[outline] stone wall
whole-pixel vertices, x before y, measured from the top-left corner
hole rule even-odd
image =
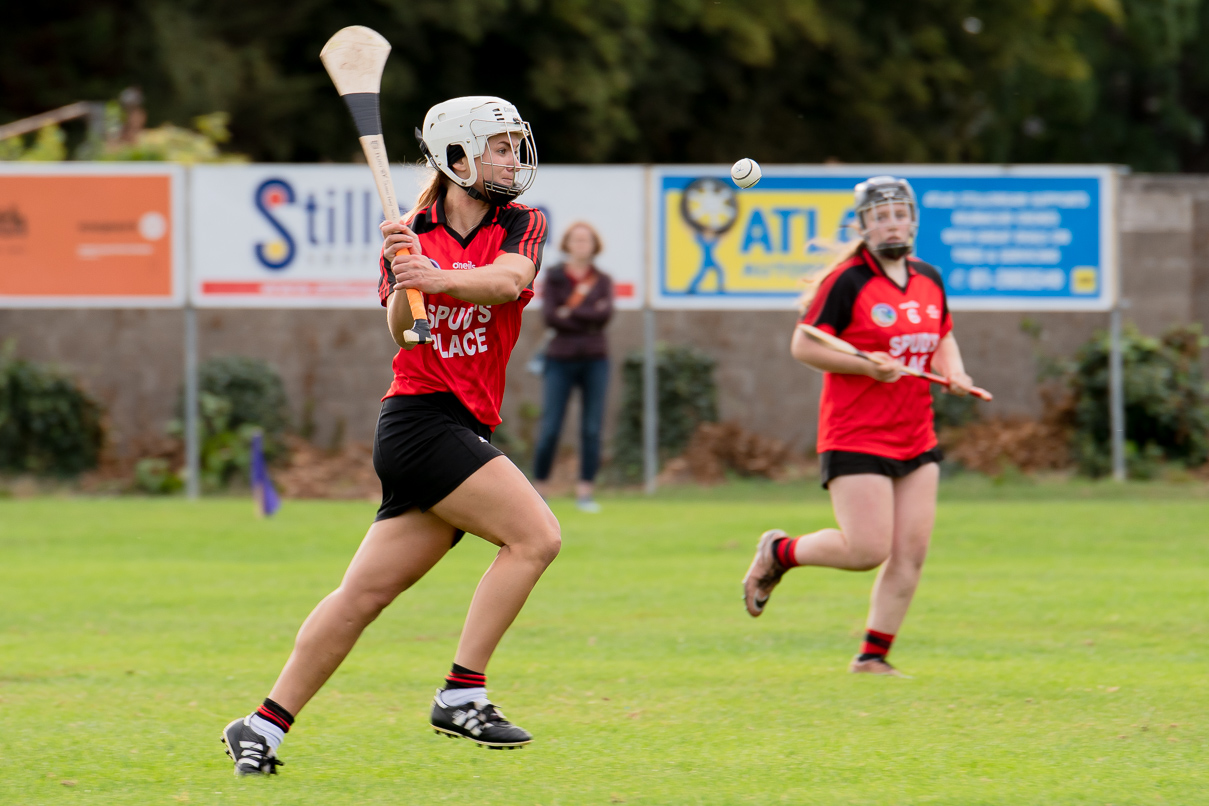
[[[380,397],[390,384],[393,349],[381,311],[199,311],[200,358],[234,353],[265,358],[283,376],[297,423],[310,422],[318,445],[371,438]],[[108,407],[115,450],[124,452],[136,449],[139,437],[159,433],[173,415],[183,373],[183,315],[180,311],[0,310],[0,340],[15,337],[20,356],[58,363],[77,375]],[[1158,334],[1174,323],[1209,322],[1209,177],[1140,175],[1122,178],[1120,248],[1124,296],[1130,304],[1126,317],[1147,333]],[[657,331],[661,341],[692,344],[717,359],[720,415],[805,450],[813,444],[821,376],[789,359],[787,348],[793,315],[779,312],[660,312]],[[1069,355],[1098,329],[1107,328],[1108,314],[957,313],[954,326],[972,376],[997,396],[988,413],[1035,415],[1040,406],[1035,379],[1035,348],[1056,355]],[[540,315],[533,311],[526,319],[511,365],[503,415],[510,427],[526,428],[525,412],[540,404],[540,381],[523,368],[542,334]],[[642,344],[642,315],[637,312],[619,312],[609,330],[614,360],[607,430],[610,436],[620,396],[620,358]],[[1039,346],[1020,329],[1025,316],[1042,327]],[[574,441],[575,414],[564,425],[564,441]]]

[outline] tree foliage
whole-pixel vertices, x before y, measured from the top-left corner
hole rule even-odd
[[[199,162],[247,162],[247,156],[220,152],[220,145],[231,138],[227,129],[228,115],[224,111],[194,117],[195,130],[188,130],[166,122],[155,128],[143,128],[128,142],[116,138],[108,143],[97,138],[83,143],[75,150],[78,158],[105,161],[169,161],[189,164]],[[50,124],[27,136],[16,136],[0,141],[0,160],[27,161],[60,161],[68,158],[67,138],[60,125]],[[108,104],[107,116],[120,129],[121,113],[116,104]]]
[[[233,150],[260,160],[348,160],[357,149],[351,125],[316,56],[329,34],[348,24],[370,24],[395,44],[383,81],[383,117],[393,157],[419,158],[410,133],[432,103],[461,94],[500,94],[516,102],[534,124],[543,160],[556,162],[729,161],[743,154],[771,162],[864,161],[1117,161],[1147,170],[1200,169],[1209,163],[1201,111],[1209,91],[1209,58],[1199,46],[1209,29],[1209,0],[696,0],[380,0],[235,2],[231,0],[68,0],[54,5],[16,4],[0,32],[0,121],[84,99],[108,99],[130,83],[143,87],[153,124],[184,121],[215,110],[231,113]]]

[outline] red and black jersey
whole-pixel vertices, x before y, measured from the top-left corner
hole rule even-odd
[[[504,389],[506,368],[520,331],[522,311],[534,294],[530,285],[516,301],[493,305],[475,305],[444,294],[425,295],[435,344],[399,351],[393,361],[394,380],[385,397],[452,392],[480,422],[494,429],[501,421],[499,414]],[[423,254],[437,262],[444,271],[465,271],[492,264],[503,253],[515,253],[530,258],[539,270],[547,234],[547,222],[542,211],[515,203],[492,208],[476,228],[465,238],[447,226],[442,197],[416,214],[409,225],[419,238]],[[392,290],[394,276],[383,256],[379,261],[382,274],[378,295],[384,307]]]
[[[868,352],[885,352],[912,367],[927,371],[941,339],[953,330],[942,279],[936,269],[923,261],[907,258],[907,287],[901,287],[891,280],[864,246],[852,257],[825,278],[802,321],[831,333]],[[860,452],[901,460],[910,459],[936,446],[929,381],[904,375],[896,383],[883,383],[867,376],[827,372],[824,376],[817,451],[835,450]]]

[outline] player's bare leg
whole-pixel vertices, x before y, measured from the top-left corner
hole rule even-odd
[[[868,635],[894,636],[899,631],[919,583],[929,546],[935,519],[939,466],[930,462],[903,477],[894,480],[894,538],[889,558],[880,570],[871,595],[871,604],[867,625]],[[852,671],[892,674],[884,653],[870,652],[874,657],[854,661]]]
[[[858,474],[836,477],[828,485],[839,529],[830,528],[802,536],[794,546],[797,565],[821,566],[845,570],[864,571],[876,568],[886,560],[891,550],[895,515],[895,491],[892,478],[875,474]]]
[[[294,648],[268,698],[254,713],[228,724],[221,735],[228,754],[234,760],[236,776],[274,774],[281,763],[275,753],[297,714],[339,667],[363,631],[394,598],[420,578],[450,549],[455,529],[435,516],[414,510],[397,517],[373,523],[338,588],[320,602],[300,627]]]
[[[540,576],[559,553],[561,542],[559,524],[539,494],[532,487],[522,472],[502,455],[486,463],[432,510],[449,522],[500,547],[496,557],[477,586],[445,687],[435,695],[430,721],[435,731],[453,738],[462,737],[494,749],[510,749],[527,745],[533,737],[525,730],[509,722],[487,696],[485,670],[503,634],[513,622]]]
[[[400,594],[425,575],[450,549],[455,529],[433,513],[410,510],[402,515],[372,524],[348,568],[340,586],[319,603],[300,628],[294,648],[269,696],[295,716],[325,683],[348,654],[365,628]]]
[[[870,570],[882,564],[890,553],[894,526],[894,490],[891,478],[873,473],[837,477],[828,484],[839,529],[828,528],[793,539],[779,530],[770,530],[760,538],[755,557],[744,581],[745,602],[749,613],[758,617],[784,572],[793,567],[807,565],[858,571]]]
[[[464,667],[484,672],[494,650],[524,604],[538,579],[557,555],[561,545],[560,528],[556,518],[519,469],[505,457],[498,457],[482,467],[431,510],[458,527],[500,546],[500,551],[476,588],[454,661]]]

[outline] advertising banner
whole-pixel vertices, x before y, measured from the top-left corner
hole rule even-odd
[[[203,165],[192,168],[190,200],[193,301],[199,307],[315,308],[377,308],[378,258],[381,246],[381,210],[370,171],[364,165]],[[575,221],[587,220],[600,231],[605,247],[598,264],[615,277],[619,307],[639,307],[643,264],[643,168],[541,166],[534,184],[519,201],[544,210],[551,226],[543,264],[550,267],[560,259],[558,244],[565,227]],[[395,165],[391,170],[402,209],[407,209],[429,174],[417,166]]]
[[[377,308],[378,260],[381,247],[381,209],[371,173],[364,165],[324,165],[254,164],[250,165],[202,165],[192,168],[190,193],[192,300],[198,307]],[[423,178],[419,170],[398,166],[392,171],[399,200],[414,199]]]
[[[853,186],[872,175],[890,174],[908,178],[919,200],[920,225],[915,252],[918,257],[936,266],[944,278],[951,308],[958,310],[1109,310],[1116,296],[1115,203],[1114,169],[1106,166],[874,166],[764,167],[764,179],[754,188],[738,189],[725,166],[656,167],[652,189],[655,218],[655,306],[659,308],[720,309],[793,309],[805,278],[829,265],[837,251],[856,236],[853,206]]]
[[[0,307],[179,307],[184,300],[183,263],[183,169],[174,165],[0,163]]]
[[[645,169],[640,166],[540,166],[534,184],[521,198],[520,202],[543,209],[548,219],[550,233],[543,264],[550,267],[562,259],[558,246],[569,225],[579,221],[588,222],[599,232],[604,248],[595,263],[614,280],[615,306],[619,309],[639,309],[643,306],[646,220],[645,199]],[[538,308],[540,301],[540,285],[543,278],[538,275],[538,296],[530,307]]]

